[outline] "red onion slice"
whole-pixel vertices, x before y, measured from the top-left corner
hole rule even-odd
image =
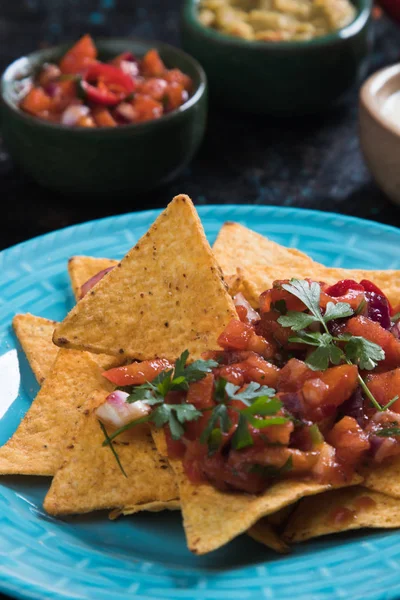
[[[110,271],[115,267],[111,266],[101,271],[92,277],[81,286],[80,295],[80,299],[82,299],[100,280]]]

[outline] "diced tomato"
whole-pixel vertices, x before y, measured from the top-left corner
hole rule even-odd
[[[229,365],[223,366],[215,370],[217,375],[222,378],[231,383],[240,387],[244,384],[245,380],[243,370],[240,365],[232,364],[234,365]]]
[[[301,389],[307,379],[319,377],[323,373],[319,371],[314,371],[307,366],[304,362],[294,358],[291,358],[279,372],[278,383],[278,390],[281,392],[295,392]]]
[[[96,106],[92,108],[92,115],[97,126],[102,127],[116,127],[117,123],[107,108],[100,106]]]
[[[91,37],[87,34],[82,37],[63,57],[59,64],[60,70],[65,74],[76,74],[82,72],[89,65],[96,61],[97,55],[97,50]]]
[[[44,90],[40,87],[33,87],[23,99],[20,106],[24,110],[29,113],[33,115],[39,115],[44,113],[50,110],[52,103],[51,97],[46,94]]]
[[[246,350],[248,343],[254,332],[252,327],[238,320],[232,319],[225,328],[218,338],[217,342],[222,348],[237,350]]]
[[[165,75],[166,68],[156,49],[150,49],[146,54],[143,59],[141,64],[142,70],[145,76],[150,77],[161,77]]]
[[[381,406],[384,406],[397,395],[400,397],[400,368],[389,371],[385,373],[372,374],[368,375],[366,382],[368,387],[375,398]],[[392,405],[391,410],[400,413],[400,398]]]
[[[336,448],[336,456],[339,461],[348,467],[357,464],[370,446],[367,435],[358,424],[356,420],[349,416],[345,416],[334,425],[327,437],[327,441]]]
[[[163,107],[161,103],[148,96],[137,93],[134,97],[134,99],[132,103],[136,113],[136,122],[143,122],[159,118],[163,115]]]
[[[337,407],[350,397],[355,390],[358,384],[358,370],[356,366],[352,365],[341,365],[327,369],[317,377],[308,379],[304,384],[302,388],[302,392],[305,403],[306,412],[306,416],[314,421],[318,421],[325,417],[329,416]]]
[[[173,459],[180,458],[184,457],[185,451],[185,445],[182,440],[174,440],[171,435],[169,427],[165,427],[164,429],[166,441],[168,456]]]
[[[282,284],[289,284],[290,280],[283,280],[279,281],[275,281],[272,289],[267,290],[260,295],[260,313],[262,314],[273,310],[275,304],[280,301],[284,301],[286,305],[287,310],[302,311],[306,310],[306,306],[299,299],[282,288]]]
[[[192,81],[190,77],[178,69],[176,68],[167,71],[164,75],[165,80],[170,83],[174,82],[178,83],[188,92],[192,92]]]
[[[186,398],[187,403],[192,404],[199,410],[210,408],[212,408],[215,404],[213,397],[214,389],[214,376],[210,373],[200,380],[191,384],[188,391]]]
[[[267,359],[272,359],[276,355],[277,349],[277,345],[268,341],[262,336],[253,333],[250,338],[247,345],[247,349],[256,353]]]
[[[135,362],[127,366],[112,368],[102,373],[104,377],[113,383],[119,386],[136,385],[140,385],[148,381],[152,381],[158,374],[167,369],[171,369],[172,365],[167,359],[156,359],[140,362]]]
[[[304,348],[303,344],[292,343],[287,340],[295,335],[291,328],[281,326],[277,321],[280,316],[281,316],[279,312],[272,310],[261,314],[261,320],[255,324],[255,332],[259,335],[263,336],[269,343],[291,350]]]
[[[378,369],[392,369],[400,366],[400,340],[396,339],[390,332],[386,330],[378,323],[366,317],[358,316],[350,319],[347,323],[345,331],[355,336],[360,336],[380,346],[385,351],[385,359],[378,364]]]
[[[250,427],[250,431],[253,439],[261,438],[264,444],[266,441],[271,444],[289,445],[291,435],[294,429],[293,422],[290,420],[285,423],[280,425],[272,425],[259,429],[255,429],[252,427]]]
[[[168,84],[164,79],[158,78],[150,78],[143,81],[138,87],[138,91],[143,94],[149,96],[155,100],[161,101],[165,95]]]
[[[276,389],[278,377],[280,372],[279,368],[256,354],[251,354],[244,362],[236,364],[243,370],[245,382],[255,381],[261,385],[266,385]]]
[[[166,100],[166,110],[170,111],[174,110],[182,105],[188,98],[188,94],[184,88],[182,84],[175,82],[167,84],[164,96]]]

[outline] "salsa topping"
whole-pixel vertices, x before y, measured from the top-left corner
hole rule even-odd
[[[106,63],[99,60],[97,48],[89,35],[85,35],[67,52],[57,65],[52,63],[45,63],[33,81],[29,91],[20,102],[20,108],[32,115],[45,120],[70,126],[85,127],[108,127],[154,120],[179,107],[189,99],[193,86],[192,79],[177,68],[167,69],[156,49],[150,49],[142,59],[136,58],[131,52],[125,52]]]
[[[114,432],[103,443],[108,444],[123,431],[140,423],[148,422],[165,430],[169,458],[181,458],[186,474],[193,483],[208,482],[222,490],[239,490],[250,493],[260,493],[277,478],[306,477],[325,483],[341,483],[348,480],[360,465],[368,461],[378,463],[400,453],[400,341],[392,332],[393,310],[383,293],[370,282],[341,281],[332,286],[311,280],[278,281],[260,296],[260,313],[253,310],[242,295],[235,298],[239,319],[230,322],[217,340],[222,350],[206,352],[201,360],[188,364],[189,354],[186,350],[173,365],[163,358],[107,370],[103,376],[118,385],[127,386],[122,404],[135,405],[143,412],[134,420],[123,407],[115,419],[116,403],[112,393],[106,403],[112,404]],[[382,320],[383,310],[375,311],[377,297],[381,306],[387,308],[390,327]]]

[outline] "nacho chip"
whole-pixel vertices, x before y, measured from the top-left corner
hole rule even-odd
[[[141,360],[157,357],[176,359],[185,349],[189,350],[192,359],[199,358],[203,350],[218,348],[217,337],[231,319],[237,317],[233,303],[227,292],[218,267],[205,236],[200,220],[190,199],[186,196],[181,195],[174,198],[141,240],[103,280],[75,306],[63,322],[56,328],[53,339],[56,344],[60,346],[129,357]]]
[[[332,485],[323,485],[316,482],[292,479],[282,480],[274,484],[261,495],[222,492],[207,484],[194,485],[188,479],[184,472],[181,461],[175,459],[169,461],[177,477],[183,518],[188,547],[193,553],[201,555],[219,548],[250,528],[263,517],[272,514],[306,496],[317,494],[332,489]],[[167,453],[165,437],[163,430],[153,430],[153,436],[159,453],[165,457]],[[356,474],[346,485],[355,485],[363,480]]]
[[[16,315],[13,319],[12,324],[16,335],[25,353],[32,370],[39,384],[41,385],[50,372],[58,352],[59,348],[51,342],[56,322],[27,313]]]
[[[320,495],[302,500],[290,519],[283,537],[289,542],[300,542],[324,535],[362,528],[393,528],[400,527],[400,501],[380,493],[369,491],[362,487],[357,486],[350,488],[330,491]]]
[[[289,265],[283,266],[279,264],[273,267],[269,267],[264,265],[253,265],[239,270],[238,274],[242,279],[241,290],[250,303],[254,306],[258,306],[259,295],[267,289],[271,288],[274,280],[295,278],[302,279],[308,278],[334,285],[338,280],[349,279],[353,279],[357,281],[364,279],[368,279],[377,285],[387,296],[390,302],[396,305],[400,296],[400,271],[391,270],[383,271],[371,270],[332,268],[326,267],[315,262],[312,266],[304,265],[302,267],[294,265]]]
[[[222,269],[224,276],[235,275],[237,267],[245,267],[257,264],[261,264],[269,266],[278,265],[283,268],[307,265],[313,265],[314,261],[307,255],[296,249],[284,247],[253,231],[238,223],[230,222],[226,222],[222,227],[213,246],[213,251],[218,263]]]
[[[116,265],[119,261],[106,258],[100,258],[81,256],[74,256],[69,259],[68,264],[68,270],[74,294],[77,301],[80,300],[81,286],[100,272],[108,268]]]
[[[289,546],[283,541],[274,529],[272,525],[268,522],[267,518],[263,518],[250,528],[247,533],[251,538],[272,549],[279,553],[284,554],[289,552],[290,550]]]
[[[114,446],[127,477],[123,475],[110,448],[102,446],[104,435],[94,411],[105,399],[105,391],[97,391],[87,403],[80,426],[76,430],[65,454],[63,463],[57,472],[44,502],[45,511],[53,515],[61,515],[87,512],[104,509],[130,507],[132,512],[144,509],[135,507],[148,503],[167,506],[171,500],[176,502],[178,492],[173,473],[166,459],[157,453],[148,425],[139,426],[126,432],[113,442]]]
[[[361,469],[361,473],[365,479],[363,485],[368,489],[383,493],[394,498],[400,499],[400,455],[392,458],[389,458],[381,464],[369,465]]]
[[[79,410],[94,390],[112,391],[113,387],[102,377],[100,369],[87,353],[75,351],[59,350],[52,370],[15,433],[5,445],[0,448],[0,474],[54,475],[62,461],[66,442],[84,414]]]
[[[154,501],[136,505],[131,507],[128,506],[123,508],[116,509],[111,512],[109,516],[110,520],[114,520],[122,515],[126,516],[136,514],[143,511],[152,512],[159,512],[165,510],[173,511],[180,510],[180,502],[178,498],[171,500],[162,502],[158,501]]]

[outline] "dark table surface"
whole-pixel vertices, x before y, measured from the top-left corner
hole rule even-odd
[[[54,229],[95,218],[136,210],[164,206],[178,192],[188,193],[197,204],[218,203],[268,204],[304,207],[349,214],[400,226],[400,210],[393,206],[373,182],[360,153],[357,132],[357,89],[345,108],[325,116],[285,121],[257,118],[211,110],[206,138],[196,158],[181,176],[167,187],[135,197],[115,197],[97,203],[84,198],[66,198],[38,187],[15,167],[0,139],[0,196],[3,213],[0,222],[0,249]],[[151,39],[158,39],[179,45],[178,0],[86,0],[80,3],[75,0],[14,0],[0,3],[0,71],[13,59],[38,47],[77,37],[85,31],[98,35],[138,36]],[[374,22],[375,40],[369,72],[400,59],[400,37],[398,28],[383,17]]]

